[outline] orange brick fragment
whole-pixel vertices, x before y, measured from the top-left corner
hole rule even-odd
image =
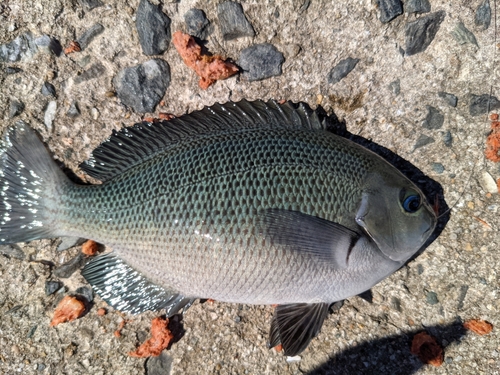
[[[488,136],[486,142],[485,157],[494,162],[500,162],[500,121],[498,121],[498,114],[493,114],[489,117],[492,120],[491,125],[491,132]]]
[[[69,296],[65,296],[59,303],[55,310],[53,318],[50,324],[51,327],[58,325],[58,324],[75,320],[83,314],[85,310],[85,306],[83,302],[78,299],[74,297]]]
[[[83,243],[81,251],[82,251],[82,253],[88,256],[94,256],[98,251],[98,245],[95,241],[89,240],[84,243]]]
[[[172,333],[168,328],[169,319],[157,318],[153,319],[152,323],[151,332],[152,338],[146,341],[141,345],[134,351],[127,354],[133,357],[143,358],[153,356],[158,356],[163,350],[167,348],[174,337]]]
[[[169,113],[163,112],[159,112],[158,116],[159,118],[160,119],[165,120],[169,120],[176,117],[175,115]]]
[[[120,323],[119,327],[118,328],[114,333],[114,336],[118,338],[121,337],[121,331],[124,327],[126,323],[126,320],[122,320]]]
[[[198,45],[193,37],[180,31],[176,31],[173,35],[172,41],[183,60],[186,65],[194,70],[199,77],[200,75],[199,85],[201,89],[206,89],[217,80],[225,79],[235,74],[239,71],[238,67],[234,64],[224,60],[220,55],[212,55],[203,53],[200,45]]]
[[[273,348],[278,352],[281,352],[283,348],[282,345],[283,344],[279,344]]]
[[[439,366],[443,363],[444,357],[444,353],[442,347],[436,342],[435,338],[431,336],[425,331],[419,333],[415,335],[412,341],[411,350],[412,354],[416,355],[422,362],[426,364],[430,364],[434,366]]]
[[[102,316],[106,315],[107,312],[106,309],[102,308],[100,308],[97,310],[97,314],[98,316]]]
[[[80,52],[81,50],[81,48],[78,42],[76,41],[71,41],[68,46],[68,47],[64,49],[64,52],[66,55],[74,52]]]
[[[493,328],[492,324],[484,320],[480,320],[473,319],[466,321],[463,325],[465,329],[469,330],[479,335],[485,335],[491,332]]]

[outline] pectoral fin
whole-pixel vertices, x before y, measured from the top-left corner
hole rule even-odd
[[[264,236],[274,243],[288,246],[294,251],[309,253],[314,255],[320,259],[325,261],[332,262],[340,269],[346,268],[351,250],[359,237],[359,234],[337,223],[295,211],[279,209],[269,209],[264,212],[262,225]]]
[[[275,347],[281,343],[285,354],[288,356],[295,356],[305,350],[312,339],[317,336],[328,313],[329,304],[324,303],[310,304],[300,303],[300,304],[278,305],[271,323],[269,347]]]

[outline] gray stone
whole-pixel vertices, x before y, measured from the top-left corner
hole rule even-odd
[[[59,57],[62,51],[62,46],[61,46],[59,41],[47,35],[43,35],[33,40],[38,50],[44,52],[50,52]]]
[[[489,0],[484,0],[478,7],[475,14],[475,22],[476,26],[482,27],[484,31],[485,30],[489,28],[491,21],[491,11],[490,4]]]
[[[298,10],[298,13],[301,14],[305,12],[309,7],[311,3],[311,0],[304,0],[302,4],[300,6]]]
[[[284,55],[275,48],[272,44],[264,43],[253,45],[241,51],[241,53],[237,63],[243,71],[242,76],[249,81],[261,80],[273,76],[281,75],[282,71],[281,67],[284,60]]]
[[[427,292],[426,296],[426,300],[430,305],[434,305],[438,303],[439,303],[439,301],[435,292],[429,291],[431,292]]]
[[[16,99],[11,99],[9,109],[9,117],[12,118],[13,118],[21,114],[23,111],[25,107],[23,103],[20,101]]]
[[[8,257],[14,258],[22,260],[25,259],[26,256],[22,249],[17,245],[15,244],[11,244],[9,245],[1,245],[0,248],[0,255],[4,255]]]
[[[224,40],[229,40],[241,37],[248,36],[253,37],[255,34],[253,27],[246,18],[241,4],[227,0],[226,2],[219,4],[217,8],[219,23]]]
[[[73,274],[77,270],[84,266],[86,262],[86,257],[80,251],[76,256],[67,262],[53,270],[53,276],[60,278],[67,278]]]
[[[464,301],[468,291],[469,287],[468,285],[462,285],[460,288],[460,290],[458,298],[457,310],[462,310],[464,307]]]
[[[207,19],[205,14],[202,10],[193,8],[186,12],[184,16],[185,24],[186,22],[187,33],[198,38],[203,39],[207,37],[209,32],[208,28],[210,24],[209,20]]]
[[[97,23],[91,27],[84,32],[77,40],[80,46],[81,50],[83,50],[99,35],[103,33],[104,29],[104,28],[101,24]]]
[[[73,247],[83,244],[86,240],[78,237],[63,237],[57,248],[57,251],[61,252]],[[72,106],[75,105],[76,107],[76,102],[72,102]],[[69,116],[72,117],[76,117],[74,116]],[[78,110],[78,114],[80,113]]]
[[[44,83],[42,86],[41,91],[42,95],[47,96],[51,96],[56,97],[56,92],[55,88],[52,84],[48,82],[44,82]]]
[[[100,62],[96,62],[90,66],[90,68],[74,78],[74,82],[75,84],[79,84],[88,80],[97,78],[105,74],[106,73],[106,69],[104,65]]]
[[[445,11],[439,11],[422,17],[414,21],[410,22],[406,25],[405,36],[406,52],[407,57],[424,51],[428,47],[435,37],[445,16]]]
[[[405,9],[406,13],[426,13],[430,12],[431,8],[431,3],[430,5],[429,0],[407,0],[405,3]]]
[[[158,59],[152,59],[140,65],[124,69],[117,74],[113,81],[117,95],[124,105],[131,107],[136,112],[142,113],[147,112],[153,112],[156,106],[164,95],[170,83],[170,70],[169,66],[164,60]]]
[[[53,294],[60,289],[63,285],[60,281],[46,281],[45,284],[45,294],[48,296]]]
[[[52,124],[55,118],[57,109],[57,102],[55,101],[50,101],[47,106],[45,110],[44,117],[44,123],[49,133],[52,131]]]
[[[94,297],[94,295],[92,289],[88,287],[84,286],[76,289],[75,293],[80,295],[85,298],[86,301],[88,302],[92,302]]]
[[[380,11],[380,15],[379,20],[383,23],[389,22],[395,18],[403,13],[403,6],[401,0],[376,0]]]
[[[152,4],[146,0],[141,0],[136,13],[136,25],[142,50],[145,55],[159,55],[167,50],[171,38],[170,27],[171,22],[169,17],[161,11],[159,7]]]
[[[84,10],[89,11],[93,9],[104,5],[102,1],[98,0],[78,0],[78,1],[80,4],[84,9]]]
[[[469,112],[471,116],[476,116],[480,115],[485,114],[493,110],[500,108],[500,102],[495,96],[491,96],[488,94],[483,94],[481,95],[471,95],[471,98],[469,106]]]
[[[400,94],[400,79],[397,79],[389,84],[389,88],[396,96]]]
[[[445,145],[445,146],[450,147],[452,146],[452,142],[453,138],[451,133],[448,129],[448,131],[444,132],[442,138]]]
[[[442,126],[444,122],[444,115],[437,108],[427,105],[426,107],[428,112],[426,117],[422,124],[424,128],[429,129],[440,129]]]
[[[401,304],[401,300],[400,299],[396,297],[392,297],[391,300],[391,304],[394,310],[399,311],[397,312],[402,312]]]
[[[451,33],[451,34],[456,41],[460,44],[464,44],[469,43],[478,46],[478,44],[476,39],[473,33],[465,27],[465,25],[461,22],[459,22]]]
[[[5,73],[11,75],[9,74],[14,74],[18,73],[22,71],[22,69],[17,67],[6,67],[5,69]]]
[[[328,77],[328,82],[331,84],[337,83],[349,74],[355,67],[360,60],[353,58],[349,57],[341,61],[329,72]]]
[[[454,95],[453,94],[441,91],[439,93],[438,91],[438,96],[443,99],[444,99],[447,104],[452,107],[456,107],[458,103],[458,98]]]
[[[69,118],[70,117],[74,118],[80,115],[80,111],[78,105],[76,101],[73,101],[70,106],[66,114]]]
[[[441,174],[443,173],[445,169],[443,165],[440,163],[432,163],[432,168],[436,173]]]
[[[172,367],[173,362],[173,358],[167,353],[167,350],[163,350],[159,356],[149,358],[146,363],[146,371],[147,375],[166,375],[170,374]]]
[[[426,135],[422,134],[417,140],[415,144],[413,149],[415,150],[419,148],[423,147],[436,141],[435,140],[435,139]]]
[[[19,36],[15,39],[9,43],[0,46],[0,61],[5,62],[16,62],[21,60],[25,61],[29,61],[33,57],[37,51],[37,47],[34,41],[32,34],[28,32],[28,33]]]

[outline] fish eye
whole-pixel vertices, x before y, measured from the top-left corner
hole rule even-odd
[[[415,212],[420,208],[421,204],[421,198],[419,194],[413,191],[406,191],[404,188],[401,192],[401,196],[400,198],[402,206],[405,211],[409,213],[413,213]]]

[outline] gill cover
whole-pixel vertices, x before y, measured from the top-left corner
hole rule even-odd
[[[392,260],[402,262],[408,259],[420,249],[432,233],[435,227],[437,220],[436,216],[423,194],[413,183],[397,171],[372,172],[367,178],[359,208],[356,214],[355,220],[373,240],[383,254]]]

